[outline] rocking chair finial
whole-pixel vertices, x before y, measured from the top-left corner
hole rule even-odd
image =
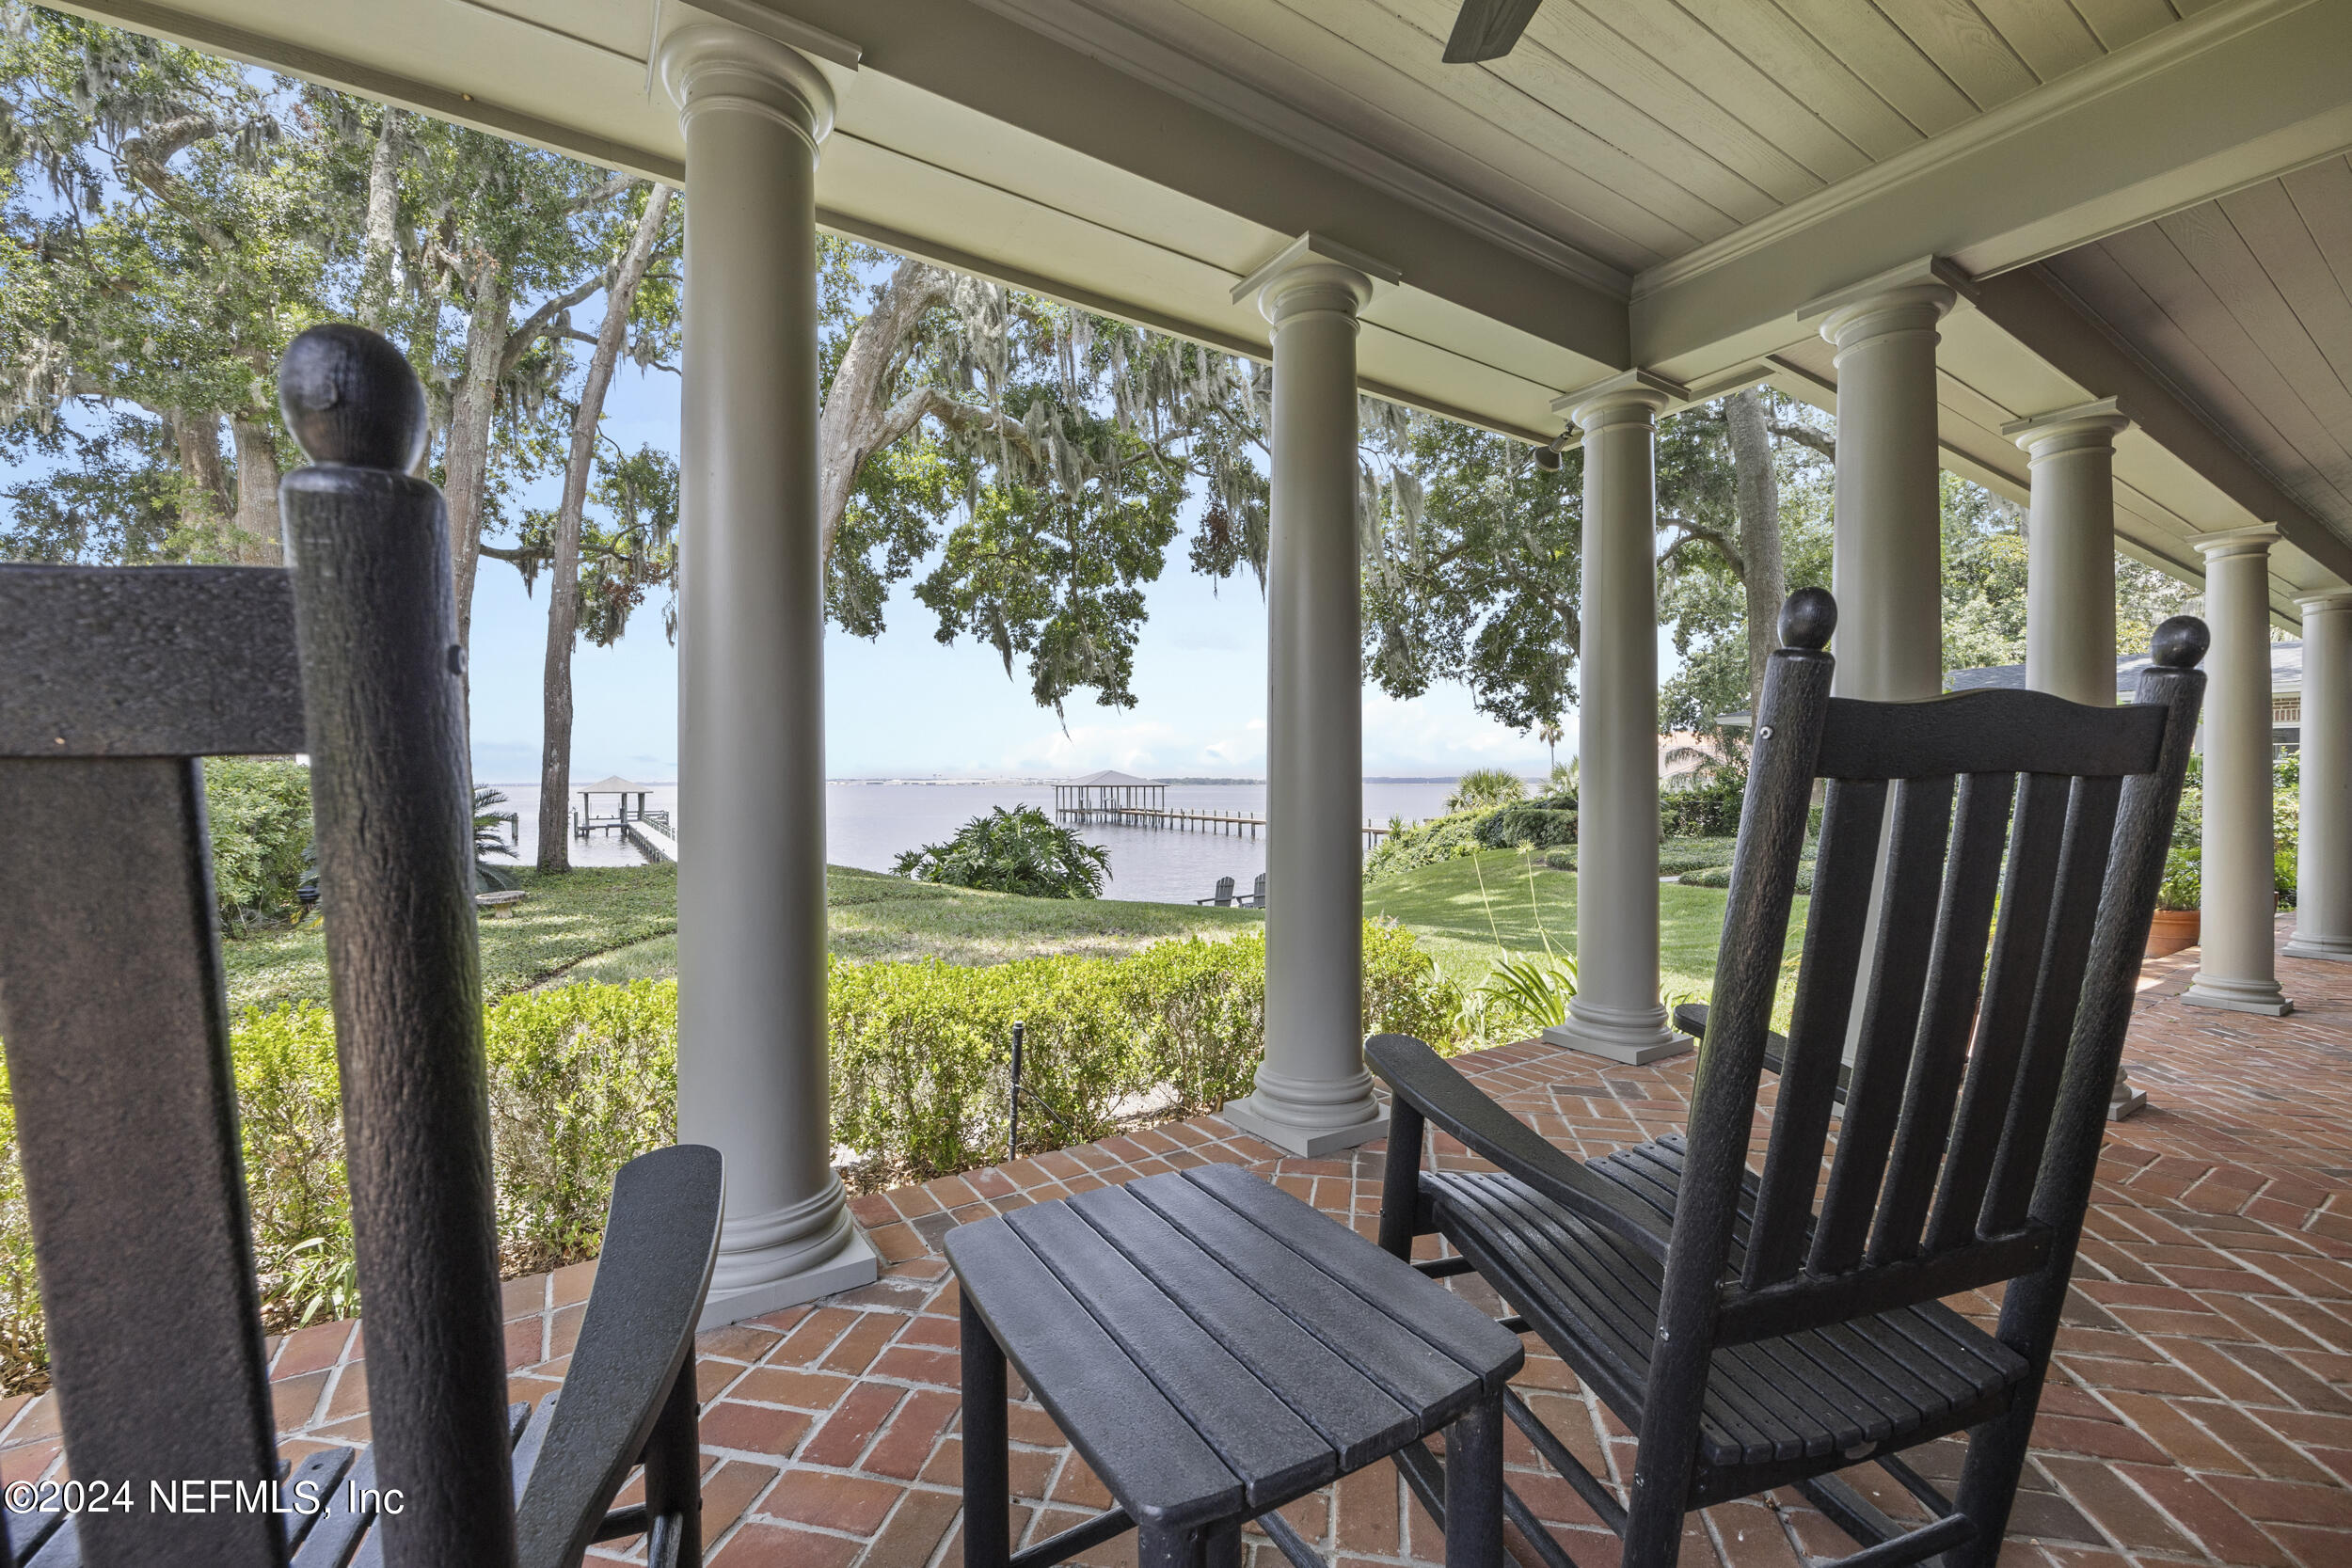
[[[303,451],[316,463],[409,472],[423,450],[428,422],[423,388],[403,354],[383,337],[363,327],[339,322],[310,328],[292,341],[279,368],[278,386],[281,413]]]
[[[2212,635],[2205,622],[2194,616],[2181,615],[2169,618],[2157,627],[2152,639],[2151,651],[2154,664],[2176,669],[2195,668],[2210,648]]]
[[[1830,591],[1818,587],[1801,588],[1788,596],[1781,613],[1779,627],[1782,646],[1815,651],[1823,649],[1835,632],[1837,621],[1837,608]]]

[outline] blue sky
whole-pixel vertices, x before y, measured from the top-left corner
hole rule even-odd
[[[1213,587],[1184,565],[1181,539],[1161,579],[1152,586],[1133,678],[1136,707],[1108,710],[1084,700],[1069,707],[1067,730],[1028,698],[1026,671],[1017,660],[1012,679],[985,644],[938,644],[931,614],[902,589],[889,603],[886,634],[873,641],[827,633],[828,774],[834,777],[1025,776],[1069,774],[1111,766],[1148,775],[1262,777],[1264,769],[1265,610],[1253,579]],[[583,645],[576,656],[574,774],[673,778],[675,773],[675,655],[650,603],[613,649]],[[546,599],[527,597],[510,566],[485,558],[476,590],[471,653],[474,770],[485,783],[537,779]],[[1474,767],[1503,766],[1540,775],[1546,749],[1477,713],[1463,687],[1446,684],[1407,704],[1368,689],[1364,698],[1364,768],[1369,775],[1452,775]],[[608,405],[605,429],[625,451],[648,442],[677,450],[677,378],[624,364]],[[554,505],[554,480],[532,502]]]

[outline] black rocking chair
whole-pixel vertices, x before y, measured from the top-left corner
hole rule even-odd
[[[507,1405],[459,671],[442,498],[408,472],[423,438],[423,393],[395,348],[353,327],[326,327],[297,339],[280,376],[284,409],[315,465],[289,475],[282,492],[291,569],[0,567],[0,846],[10,885],[0,904],[0,1010],[67,1461],[93,1508],[0,1513],[0,1564],[206,1565],[565,1568],[595,1540],[644,1533],[652,1564],[699,1563],[699,1452],[691,1342],[716,1253],[722,1175],[717,1151],[687,1145],[645,1154],[618,1174],[602,1261],[563,1387],[532,1412]],[[201,774],[202,756],[310,752],[320,865],[334,895],[326,929],[367,1356],[373,1447],[312,1453],[289,1474],[277,1452],[243,1173]],[[645,1502],[613,1511],[612,1498],[642,1463]]]
[[[1434,1229],[1462,1255],[1422,1266],[1438,1275],[1473,1266],[1638,1436],[1629,1498],[1622,1503],[1514,1396],[1508,1409],[1534,1447],[1621,1537],[1623,1568],[1661,1568],[1676,1561],[1686,1511],[1791,1484],[1863,1545],[1844,1568],[1896,1568],[1943,1554],[1948,1568],[1990,1568],[2000,1549],[2068,1287],[2201,694],[2205,627],[2185,616],[2164,624],[2133,705],[2104,710],[2033,692],[1993,690],[1896,705],[1830,698],[1835,604],[1814,589],[1791,596],[1765,685],[1709,1015],[1692,1092],[1687,1132],[1581,1164],[1556,1149],[1411,1037],[1375,1037],[1367,1053],[1395,1092],[1379,1237],[1399,1257]],[[1788,1038],[1769,1030],[1815,780],[1828,780],[1815,884]],[[1907,1531],[1833,1472],[1875,1461],[1932,1516]],[[1947,1497],[1898,1454],[1963,1431],[1970,1436],[1956,1497]],[[1421,1169],[1425,1121],[1455,1136],[1500,1173]],[[1996,1333],[1985,1334],[1937,1298],[2008,1282]],[[1748,1165],[1768,1051],[1781,1077],[1759,1173]],[[1849,1039],[1852,1064],[1825,1185],[1821,1170]],[[1540,1528],[1530,1539],[1554,1568],[1570,1560]]]

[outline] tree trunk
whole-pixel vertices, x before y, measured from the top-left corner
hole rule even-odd
[[[277,565],[283,560],[278,504],[280,470],[270,427],[261,420],[242,414],[232,417],[231,427],[236,454],[237,508],[234,516],[241,562]]]
[[[494,415],[501,366],[510,331],[508,277],[503,266],[494,260],[485,261],[476,279],[469,322],[464,372],[453,400],[446,447],[444,488],[449,518],[457,633],[460,649],[469,646],[470,609],[477,565]]]
[[[1770,656],[1778,645],[1778,615],[1787,593],[1774,458],[1761,392],[1752,388],[1732,395],[1725,403],[1725,417],[1734,463],[1746,604],[1750,713],[1756,713]]]
[[[380,332],[387,326],[392,294],[398,211],[398,176],[404,115],[401,110],[387,105],[383,111],[370,166],[365,215],[363,270],[355,306],[355,317],[360,325]]]
[[[946,299],[954,283],[949,274],[911,259],[900,262],[866,317],[857,325],[828,389],[818,425],[819,495],[823,559],[829,560],[834,536],[865,459],[903,436],[921,418],[922,404],[911,402],[902,413],[884,404],[891,371],[900,362],[902,346],[929,309]]]
[[[654,184],[630,245],[608,288],[605,316],[587,371],[574,423],[564,488],[553,542],[544,685],[543,749],[537,867],[543,874],[569,871],[569,834],[562,828],[569,792],[569,760],[574,715],[572,672],[580,607],[579,564],[582,518],[604,402],[618,358],[624,347],[632,302],[660,236],[671,195],[667,185]]]
[[[208,531],[230,511],[229,476],[221,457],[218,436],[219,415],[209,412],[175,410],[171,422],[183,484],[181,499],[181,521],[183,528]]]

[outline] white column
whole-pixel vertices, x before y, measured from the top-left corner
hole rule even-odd
[[[2029,457],[2026,687],[2089,705],[2113,706],[2116,689],[2113,454],[2115,436],[2131,423],[2108,399],[2004,426]]]
[[[1542,1032],[1547,1041],[1621,1062],[1641,1063],[1689,1051],[1692,1042],[1671,1028],[1659,993],[1658,749],[1654,439],[1656,416],[1681,389],[1636,369],[1564,399],[1571,421],[1584,431],[1581,652],[1579,682],[1578,988],[1563,1025]]]
[[[660,49],[660,75],[681,109],[686,143],[680,616],[679,1137],[718,1147],[725,1159],[726,1213],[705,1325],[732,1322],[873,1280],[879,1262],[850,1219],[831,1157],[827,1030],[821,563],[817,499],[818,335],[814,190],[818,145],[833,122],[833,94],[817,68],[796,51],[736,26],[699,24],[674,34]]]
[[[2283,951],[2296,958],[2352,962],[2352,591],[2338,591],[2298,599],[2303,617],[2298,876],[2296,932]]]
[[[2181,997],[2185,1004],[2274,1015],[2292,1011],[2276,978],[2272,799],[2271,685],[2268,640],[2268,553],[2280,531],[2266,525],[2201,536],[2194,541],[2207,561],[2205,606],[2212,640],[2204,713],[2201,942],[2201,961],[2194,982]]]
[[[1906,700],[1934,696],[1942,690],[1940,457],[1936,373],[1937,323],[1957,300],[1955,290],[1937,280],[1894,283],[1835,301],[1820,330],[1836,346],[1837,377],[1833,589],[1838,607],[1836,689],[1839,695],[1874,700]]]
[[[1295,1154],[1316,1156],[1383,1137],[1389,1125],[1361,1054],[1361,710],[1356,341],[1359,310],[1394,270],[1310,234],[1234,289],[1237,303],[1254,296],[1273,329],[1272,489],[1269,570],[1266,1047],[1250,1094],[1223,1107],[1226,1118],[1248,1132]]]
[[[1807,315],[1825,311],[1820,331],[1836,348],[1836,427],[1832,584],[1837,607],[1834,690],[1839,696],[1882,702],[1931,698],[1942,692],[1940,451],[1936,374],[1937,324],[1959,297],[1930,261],[1867,281],[1804,309]],[[1880,863],[1867,912],[1863,952],[1876,952],[1893,825],[1891,809],[1883,819]],[[1865,1010],[1858,1001],[1851,1013],[1843,1056],[1851,1064],[1856,1055]]]
[[[2130,423],[2112,398],[2003,426],[2029,456],[2028,558],[2026,687],[2089,705],[2113,706],[2116,688],[2113,453],[2115,436]],[[2108,1106],[2109,1120],[2121,1120],[2146,1107],[2147,1094],[2130,1083],[2127,1064],[2119,1061]]]

